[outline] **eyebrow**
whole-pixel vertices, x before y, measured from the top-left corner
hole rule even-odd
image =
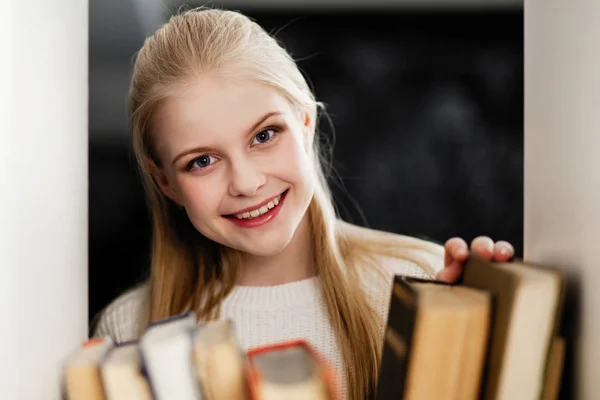
[[[196,147],[184,151],[178,155],[173,159],[172,164],[173,165],[180,159],[185,156],[194,153],[200,153],[213,151],[215,149],[208,147]],[[254,131],[269,118],[276,115],[281,115],[285,113],[278,111],[272,111],[267,113],[262,116],[253,124],[251,128],[248,129],[248,135]]]

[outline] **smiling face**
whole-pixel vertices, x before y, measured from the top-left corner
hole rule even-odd
[[[218,243],[254,255],[268,256],[281,252],[291,240],[298,226],[305,215],[313,194],[315,181],[309,154],[313,134],[308,114],[297,109],[274,89],[253,81],[226,79],[214,75],[189,81],[179,95],[166,100],[153,116],[152,125],[153,142],[160,161],[160,168],[151,165],[153,175],[163,193],[185,209],[192,223],[200,233]]]

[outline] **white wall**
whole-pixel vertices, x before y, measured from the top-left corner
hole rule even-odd
[[[88,0],[1,0],[0,5],[0,364],[0,400],[59,399],[59,367],[65,355],[87,336],[87,237],[88,81]]]
[[[567,372],[574,377],[578,395],[568,398],[597,399],[600,392],[600,261],[600,26],[600,2],[595,0],[568,1],[552,0],[526,0],[525,5],[525,105],[524,257],[533,261],[562,264],[568,270],[570,280],[581,289],[573,294],[580,301],[581,323],[568,329],[576,332],[575,349],[575,369]],[[578,318],[568,315],[567,320],[576,322]],[[577,310],[570,307],[569,314]]]

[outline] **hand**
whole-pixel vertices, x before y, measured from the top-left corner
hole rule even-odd
[[[464,264],[469,255],[469,250],[465,241],[457,236],[448,240],[445,244],[444,268],[436,276],[436,280],[451,283],[456,282],[460,276],[462,272]],[[484,236],[479,236],[472,241],[470,250],[483,258],[496,262],[508,262],[514,255],[514,249],[512,245],[505,241],[499,241],[495,243],[491,238]]]

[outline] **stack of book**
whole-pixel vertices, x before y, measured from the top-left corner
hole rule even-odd
[[[564,356],[564,341],[559,335],[559,326],[563,307],[565,282],[560,270],[544,266],[533,265],[519,260],[508,263],[492,263],[472,255],[465,266],[461,282],[451,285],[396,276],[394,281],[384,343],[378,386],[377,399],[487,399],[554,399],[558,396]]]
[[[139,340],[116,344],[109,337],[89,340],[72,352],[66,362],[63,375],[63,395],[70,400],[216,400],[220,399],[241,400],[311,399],[318,400],[338,400],[342,397],[335,392],[337,373],[307,342],[299,340],[253,349],[247,352],[242,351],[236,338],[232,322],[228,320],[197,324],[195,314],[190,312],[151,324]]]
[[[559,391],[564,353],[564,342],[557,333],[564,300],[564,278],[558,269],[533,265],[523,262],[491,263],[472,255],[466,265],[461,281],[453,285],[396,276],[392,287],[376,399],[380,400],[449,399],[455,400],[482,399],[556,399]],[[194,313],[186,313],[150,325],[138,341],[115,344],[108,337],[91,340],[76,348],[66,361],[63,377],[64,395],[70,400],[161,400],[168,399],[189,400],[220,399],[263,400],[282,399],[341,400],[344,396],[335,390],[339,373],[308,344],[302,340],[276,344],[243,352],[240,347],[231,321],[214,321],[197,324]]]

